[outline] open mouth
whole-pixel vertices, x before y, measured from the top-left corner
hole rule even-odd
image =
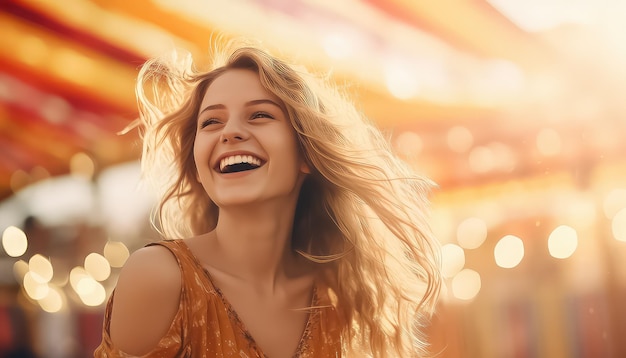
[[[229,173],[233,173],[246,171],[253,170],[258,168],[262,165],[262,161],[258,158],[250,155],[234,155],[222,159],[219,164],[219,172],[224,174]]]
[[[254,165],[249,163],[236,163],[238,164],[228,165],[221,170],[221,173],[232,173],[246,171],[255,169],[259,167],[258,165]]]

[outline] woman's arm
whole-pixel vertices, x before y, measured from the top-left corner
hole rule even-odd
[[[131,355],[143,355],[155,348],[159,341],[167,332],[178,309],[181,287],[181,274],[176,259],[168,249],[162,246],[157,245],[142,248],[134,252],[126,263],[120,274],[115,291],[112,309],[110,327],[110,336],[115,347]]]

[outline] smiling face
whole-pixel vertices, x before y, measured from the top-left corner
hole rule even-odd
[[[197,128],[194,149],[194,158],[198,174],[198,179],[213,202],[220,208],[236,205],[245,205],[274,200],[296,200],[305,174],[309,171],[299,152],[296,136],[280,100],[262,86],[257,73],[244,69],[231,69],[223,73],[212,82],[206,91],[197,118]]]

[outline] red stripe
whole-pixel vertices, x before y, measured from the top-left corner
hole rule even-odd
[[[146,60],[142,56],[108,42],[91,34],[72,27],[51,17],[46,14],[13,1],[0,1],[0,10],[18,17],[57,35],[106,55],[121,62],[136,65],[142,64]]]

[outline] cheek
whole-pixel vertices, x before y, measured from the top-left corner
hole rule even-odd
[[[196,137],[194,144],[193,153],[193,157],[196,167],[197,172],[201,172],[207,169],[209,165],[209,158],[210,152],[205,139],[200,137]]]
[[[194,143],[194,149],[193,147],[194,156],[198,158],[198,159],[205,158],[209,156],[212,149],[213,144],[212,138],[205,134],[200,134],[195,136]]]

